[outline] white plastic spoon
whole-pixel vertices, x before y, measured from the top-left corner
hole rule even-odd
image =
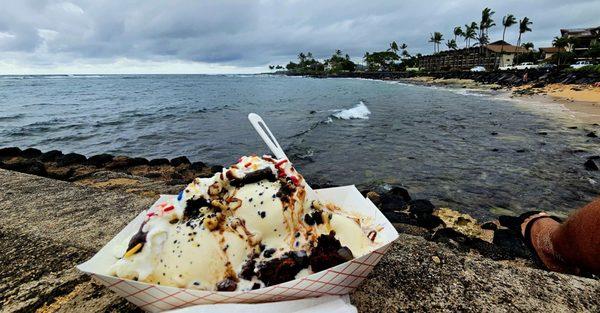
[[[278,159],[289,159],[284,152],[277,140],[263,120],[259,115],[251,112],[248,116],[250,122],[256,131],[270,149],[274,155]]]
[[[257,114],[253,113],[248,114],[248,118],[253,127],[269,148],[277,159],[285,159],[291,162],[281,147],[277,140],[261,117]],[[305,182],[307,194],[314,199],[316,198],[316,194],[312,188]]]

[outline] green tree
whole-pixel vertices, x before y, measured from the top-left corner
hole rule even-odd
[[[517,42],[517,46],[520,46],[521,44],[522,35],[527,32],[531,32],[533,30],[528,26],[532,25],[532,23],[529,19],[528,17],[524,17],[523,19],[519,21],[519,33]]]
[[[588,49],[585,54],[589,57],[591,57],[594,61],[598,58],[600,57],[600,40],[596,39],[595,39],[593,40],[592,40]]]
[[[453,31],[454,37],[454,41],[457,42],[458,38],[464,36],[464,33],[461,27],[460,26],[456,26]]]
[[[397,53],[397,52],[399,49],[397,43],[394,41],[393,40],[390,44],[390,49],[389,47],[388,51],[393,51],[391,52]]]
[[[435,32],[432,34],[430,34],[430,37],[429,42],[432,42],[434,46],[434,53],[439,52],[439,46],[443,40],[443,34],[439,32]]]
[[[433,52],[435,55],[436,51],[436,43],[434,35],[431,33],[430,32],[430,37],[428,41],[429,42],[433,44]]]
[[[465,24],[465,29],[463,37],[465,38],[465,47],[470,47],[470,40],[473,39],[477,39],[477,34],[478,26],[476,22],[471,22],[471,25]]]
[[[378,51],[380,52],[365,53],[364,59],[366,63],[368,68],[373,71],[379,70],[383,70],[388,71],[394,68],[397,65],[393,62],[399,60],[399,56],[395,52],[391,51]]]
[[[480,36],[481,38],[483,34],[488,35],[488,29],[496,25],[492,17],[495,13],[495,12],[491,10],[492,9],[485,7],[482,11],[481,19],[479,29],[480,27]]]
[[[457,44],[455,40],[453,39],[449,39],[451,40],[447,40],[446,45],[448,49],[452,50],[456,50],[457,48]]]
[[[503,28],[502,41],[504,42],[505,40],[505,35],[507,28],[509,28],[518,22],[513,14],[507,14],[507,15],[503,17],[503,21],[502,22]],[[504,43],[502,43],[501,50],[500,54],[503,55]]]
[[[531,42],[526,42],[528,43],[523,43],[521,46],[526,49],[529,50],[533,50],[534,48],[534,44]]]
[[[301,63],[305,61],[306,59],[306,55],[302,52],[298,54],[298,58],[300,62]]]
[[[334,53],[331,57],[324,62],[325,66],[327,66],[329,72],[333,73],[344,72],[342,71],[353,72],[356,68],[356,64],[350,60],[349,54],[342,56],[342,51],[338,49]]]
[[[569,45],[569,41],[567,37],[561,37],[563,36],[559,37],[554,37],[552,44],[554,47],[558,48],[558,50],[556,54],[557,56],[557,65],[561,65],[561,59],[563,56],[563,50]]]

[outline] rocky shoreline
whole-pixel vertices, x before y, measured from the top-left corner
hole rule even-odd
[[[385,80],[399,80],[416,78],[421,77],[432,77],[438,79],[454,79],[471,80],[478,83],[490,85],[492,84],[503,87],[515,87],[530,84],[541,87],[550,84],[560,83],[563,84],[580,84],[585,85],[600,82],[600,73],[594,73],[578,71],[567,71],[554,69],[550,70],[542,69],[531,69],[527,70],[492,71],[486,72],[454,71],[424,72],[351,72],[331,74],[322,74],[308,75],[309,77],[320,78],[355,78]],[[527,79],[524,81],[524,73],[527,73]],[[296,76],[293,74],[287,74],[291,76]]]
[[[32,148],[22,150],[18,147],[0,148],[0,168],[107,190],[117,190],[155,198],[162,194],[175,194],[195,177],[209,177],[223,168],[219,165],[208,165],[202,162],[191,162],[184,156],[174,158],[170,160],[163,158],[150,160],[139,157],[115,156],[108,154],[101,154],[88,157],[75,153],[65,153],[55,150],[45,152]],[[530,254],[519,238],[515,225],[504,225],[498,220],[480,222],[468,215],[446,208],[437,208],[428,199],[414,199],[403,186],[373,186],[362,188],[361,192],[375,203],[400,232],[420,236],[428,240],[445,244],[452,248],[476,253],[494,260],[508,260],[532,267],[536,267]],[[584,165],[589,170],[597,170],[600,163],[600,157],[590,157]],[[332,187],[333,185],[313,185],[314,188]],[[510,220],[511,216],[505,216],[504,220]]]
[[[57,151],[42,152],[36,149],[2,148],[0,152],[0,187],[4,192],[0,197],[2,247],[5,252],[1,263],[11,265],[2,269],[0,291],[5,295],[0,304],[8,312],[31,311],[38,309],[49,312],[62,311],[89,311],[96,304],[99,310],[136,311],[133,307],[75,271],[72,266],[88,258],[136,214],[156,199],[159,194],[174,194],[194,177],[205,177],[221,170],[221,166],[189,161],[186,157],[153,160],[103,154],[89,157]],[[427,199],[416,199],[402,186],[363,188],[362,193],[373,201],[401,233],[401,237],[371,276],[352,296],[353,303],[362,311],[373,311],[384,307],[399,310],[481,310],[486,307],[534,309],[542,302],[568,309],[595,311],[600,307],[600,299],[590,296],[600,290],[600,280],[551,273],[540,269],[518,236],[514,217],[506,216],[495,221],[480,222],[468,215],[445,208],[437,208]],[[507,302],[502,293],[524,298],[531,289],[537,292],[538,298],[517,300],[519,304]],[[488,279],[498,285],[503,279],[520,287],[516,291],[508,286],[486,286]],[[576,295],[578,299],[556,298],[550,291]],[[470,300],[454,293],[456,284],[462,284],[463,294],[471,294]],[[94,229],[94,221],[111,221],[110,225],[100,230]],[[112,218],[107,217],[116,205],[124,213]],[[72,221],[63,211],[78,212]],[[15,212],[14,205],[22,202],[23,212]],[[31,247],[25,255],[19,252],[22,245]],[[37,262],[31,263],[27,254],[37,255]],[[48,215],[61,217],[57,220],[47,219]],[[579,284],[576,290],[569,287],[571,283]],[[42,234],[34,230],[39,228],[46,229]],[[409,299],[414,291],[417,298]],[[23,225],[35,225],[34,229]]]

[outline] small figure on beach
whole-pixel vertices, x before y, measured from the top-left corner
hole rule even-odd
[[[526,71],[523,75],[523,79],[522,77],[523,83],[528,83],[528,72]]]
[[[544,266],[549,270],[564,273],[587,276],[591,274],[600,274],[600,197],[576,211],[565,221],[544,212],[529,212],[520,216],[521,220],[520,229],[525,243]]]

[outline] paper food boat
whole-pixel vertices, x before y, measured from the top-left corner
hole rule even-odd
[[[380,244],[376,249],[367,254],[339,265],[308,276],[265,288],[247,291],[223,292],[186,289],[151,284],[110,276],[107,272],[110,266],[116,261],[114,252],[119,244],[131,237],[137,231],[145,216],[145,211],[141,213],[95,255],[88,261],[76,267],[80,270],[89,274],[99,282],[142,309],[149,312],[158,312],[196,305],[222,303],[257,303],[290,300],[328,295],[341,295],[350,293],[365,279],[379,261],[398,235],[397,231],[373,203],[368,199],[364,198],[355,186],[339,187],[315,190],[320,201],[334,203],[345,211],[358,213],[372,218],[375,224],[383,226],[383,230],[378,233],[376,242]],[[153,206],[157,205],[174,196],[170,195],[163,195]]]

